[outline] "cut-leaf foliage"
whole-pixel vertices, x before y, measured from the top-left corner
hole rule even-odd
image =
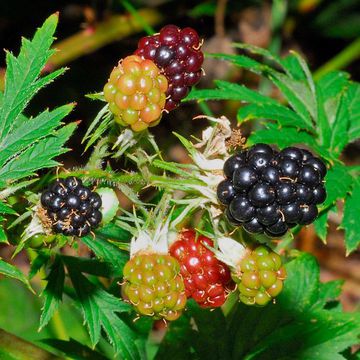
[[[340,71],[334,71],[326,74],[319,79],[315,81],[305,60],[297,52],[292,52],[282,59],[267,50],[246,44],[233,44],[238,48],[264,58],[263,62],[253,59],[247,55],[209,54],[210,57],[222,59],[268,79],[277,87],[281,95],[281,99],[274,99],[267,95],[257,91],[247,88],[243,85],[222,81],[215,81],[216,88],[210,89],[192,90],[185,100],[235,100],[241,103],[237,116],[240,123],[251,120],[259,120],[263,127],[252,133],[247,144],[261,143],[276,144],[281,148],[296,145],[305,145],[327,161],[330,169],[326,185],[328,197],[324,205],[325,212],[329,211],[337,199],[346,199],[347,194],[354,185],[355,178],[347,168],[341,164],[339,158],[346,145],[360,138],[360,84],[351,80],[348,73]],[[344,226],[345,230],[350,232],[346,237],[346,247],[348,252],[355,250],[358,246],[347,220]],[[326,236],[326,224],[328,217],[323,211],[321,218],[317,222],[317,230],[323,241]],[[356,202],[350,202],[351,207]],[[350,209],[348,205],[348,214]]]
[[[141,356],[142,351],[137,341],[137,336],[129,327],[118,315],[118,313],[127,312],[131,312],[131,306],[91,283],[86,277],[79,272],[77,268],[73,268],[67,264],[70,277],[76,292],[77,297],[83,311],[83,315],[89,331],[91,341],[94,347],[99,342],[102,328],[106,333],[111,344],[113,345],[115,352],[120,354],[122,358],[138,360]]]
[[[0,274],[2,274],[6,276],[14,278],[22,282],[31,290],[32,290],[31,286],[27,278],[17,267],[10,264],[0,259]]]
[[[53,158],[68,150],[63,147],[75,128],[75,123],[61,128],[61,121],[73,109],[73,104],[62,106],[51,111],[47,110],[33,117],[24,117],[23,112],[30,101],[38,91],[63,73],[65,69],[61,69],[44,76],[40,76],[48,60],[55,50],[50,49],[53,42],[58,19],[58,14],[49,17],[45,22],[42,27],[38,29],[32,40],[23,39],[19,55],[15,57],[12,53],[7,52],[6,61],[5,87],[0,110],[0,171],[1,177],[0,186],[3,187],[17,180],[33,175],[35,171],[45,168],[52,167],[58,164]]]
[[[263,308],[251,307],[238,303],[226,318],[221,311],[210,312],[201,309],[192,303],[189,310],[194,322],[193,329],[189,330],[188,324],[181,326],[182,322],[176,322],[171,326],[157,355],[156,359],[165,359],[167,354],[164,350],[170,351],[169,342],[177,349],[181,348],[181,353],[186,356],[174,355],[176,359],[194,358],[219,359],[253,359],[260,360],[275,359],[279,360],[292,359],[320,359],[325,360],[344,359],[340,353],[358,342],[358,337],[360,333],[360,318],[354,313],[345,313],[341,311],[333,311],[329,304],[335,302],[341,291],[341,281],[334,281],[322,284],[319,280],[319,267],[314,257],[308,254],[303,253],[286,265],[288,277],[285,283],[285,287],[275,304],[270,304]]]
[[[40,318],[40,322],[39,329],[42,329],[50,320],[54,314],[57,310],[62,300],[63,289],[65,276],[64,267],[61,261],[60,257],[57,257],[52,266],[49,274],[47,278],[48,283],[43,293],[44,299],[44,304],[42,309],[42,313]]]

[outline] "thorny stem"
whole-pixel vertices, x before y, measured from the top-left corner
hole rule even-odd
[[[360,36],[350,44],[334,57],[327,62],[315,71],[313,75],[314,79],[317,80],[327,73],[331,71],[342,69],[344,68],[354,61],[360,58]]]

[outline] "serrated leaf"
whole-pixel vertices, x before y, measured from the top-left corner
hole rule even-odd
[[[120,354],[122,358],[138,360],[141,359],[139,349],[136,343],[136,335],[121,319],[117,314],[118,313],[131,311],[131,306],[116,298],[102,289],[93,285],[85,276],[68,266],[69,274],[82,308],[85,321],[89,330],[91,341],[94,347],[98,342],[101,335],[101,327],[105,331],[116,352]]]
[[[126,262],[128,261],[129,255],[112,244],[105,240],[101,238],[94,239],[89,236],[81,237],[81,241],[91,249],[95,254],[98,258],[106,262],[108,267],[109,265],[112,270],[111,276],[116,277],[121,277],[123,268]]]
[[[327,195],[327,197],[323,205],[324,209],[325,208],[334,203],[338,199],[345,198],[347,193],[350,189],[353,179],[349,172],[349,169],[345,166],[340,164],[336,164],[329,169],[325,178],[325,184]]]
[[[0,213],[3,214],[13,214],[13,215],[17,213],[11,208],[11,207],[4,203],[5,202],[0,201]]]
[[[315,303],[313,307],[315,308],[322,309],[325,307],[328,302],[336,300],[340,295],[341,293],[342,287],[344,283],[344,280],[332,280],[334,281],[329,281],[325,283],[320,283],[319,288],[318,295],[318,299],[316,303]]]
[[[315,221],[314,224],[315,231],[316,233],[322,241],[324,243],[326,243],[327,233],[327,223],[328,219],[329,211],[323,211],[325,212],[321,213]]]
[[[232,314],[229,330],[233,345],[232,359],[280,360],[291,359],[320,359],[329,360],[342,358],[340,354],[343,350],[357,342],[360,322],[356,314],[329,311],[323,308],[327,301],[332,299],[338,292],[338,284],[331,284],[326,287],[319,286],[319,268],[315,259],[310,255],[304,253],[286,265],[288,275],[283,292],[279,295],[276,304],[271,304],[263,308],[250,308],[240,304]]]
[[[345,231],[345,240],[346,250],[347,256],[353,251],[357,249],[360,243],[359,228],[360,200],[360,182],[358,179],[354,184],[353,188],[350,194],[346,197],[344,209],[344,213],[342,221],[341,226]]]
[[[72,134],[76,127],[75,122],[62,128],[53,134],[53,135],[41,140],[27,149],[18,156],[9,161],[5,166],[0,169],[0,177],[2,182],[9,181],[13,181],[33,174],[37,170],[44,168],[53,167],[59,164],[53,158],[67,151],[63,146]]]
[[[267,106],[262,104],[252,104],[242,107],[240,107],[237,114],[238,121],[245,121],[253,119],[257,119],[262,118],[276,121],[279,125],[284,126],[289,126],[307,130],[312,133],[315,129],[307,123],[296,113],[290,109],[280,104],[276,105]]]
[[[349,101],[349,105],[348,109],[349,113],[349,141],[354,141],[360,137],[360,83],[352,83],[349,88],[348,95]]]
[[[265,129],[258,130],[252,133],[248,140],[248,144],[251,145],[256,143],[261,142],[269,144],[277,144],[282,150],[282,148],[296,144],[305,144],[314,149],[319,150],[312,136],[306,132],[302,131],[298,131],[297,129],[288,127],[281,128],[272,124],[268,123]]]
[[[25,275],[16,267],[2,260],[0,260],[0,274],[2,274],[6,276],[14,278],[24,283],[29,289],[29,290],[33,291],[29,282]]]
[[[5,87],[3,99],[3,105],[0,110],[0,116],[1,120],[0,127],[0,140],[4,139],[9,132],[12,126],[16,126],[16,121],[30,100],[43,85],[47,84],[44,79],[37,81],[38,76],[49,58],[55,52],[49,48],[54,40],[53,35],[57,25],[58,17],[56,14],[49,17],[42,26],[36,33],[31,41],[23,39],[19,56],[17,58],[8,52],[6,57],[7,67],[5,78]],[[53,78],[48,78],[49,82]]]
[[[30,145],[48,135],[56,128],[60,125],[60,122],[72,109],[74,105],[70,104],[57,108],[51,112],[45,111],[32,119],[30,119],[25,122],[8,135],[0,144],[0,166],[3,166],[9,159],[25,149]]]
[[[346,86],[347,88],[349,78],[349,74],[345,72],[339,71],[333,71],[326,74],[317,81],[317,85],[322,89],[322,92],[325,98],[331,98],[336,96],[343,91]]]
[[[51,270],[47,278],[47,284],[43,292],[44,300],[44,304],[42,309],[42,313],[40,319],[39,330],[46,326],[57,310],[62,300],[62,296],[63,292],[65,276],[64,267],[60,257],[58,256],[51,267]]]
[[[61,256],[62,260],[67,264],[78,271],[81,272],[98,276],[107,277],[109,278],[113,276],[113,267],[110,263],[98,260],[99,259],[92,259],[79,257],[65,256]]]
[[[32,279],[43,266],[50,260],[50,256],[49,252],[45,251],[40,251],[37,256],[31,263],[31,265],[29,273],[29,279]]]

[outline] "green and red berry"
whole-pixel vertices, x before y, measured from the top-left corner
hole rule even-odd
[[[200,40],[199,36],[195,30],[189,27],[181,29],[174,25],[167,25],[162,28],[158,34],[141,38],[138,44],[138,47],[135,53],[143,58],[152,60],[162,71],[168,79],[169,87],[167,91],[167,99],[165,109],[170,111],[176,108],[180,102],[188,93],[191,87],[198,83],[202,75],[202,67],[204,56],[201,50],[202,41]]]
[[[265,233],[272,237],[284,236],[288,229],[298,224],[307,225],[313,222],[318,214],[317,205],[323,203],[326,197],[326,191],[323,183],[327,170],[322,160],[312,155],[309,151],[293,147],[287,147],[279,152],[272,149],[268,144],[257,144],[250,148],[239,152],[227,159],[223,169],[226,179],[218,185],[217,194],[220,202],[227,207],[226,213],[230,222],[237,226],[241,225],[250,233]]]
[[[100,210],[102,203],[101,197],[95,192],[88,187],[83,185],[81,179],[74,177],[70,177],[63,179],[58,179],[51,183],[46,190],[41,193],[41,207],[39,213],[45,227],[50,227],[52,233],[61,233],[67,236],[74,236],[81,237],[89,234],[94,229],[98,227],[102,219],[102,214]]]
[[[240,301],[247,305],[254,305],[263,306],[267,304],[281,292],[283,288],[283,282],[286,277],[286,271],[282,264],[280,256],[265,246],[259,246],[252,251],[246,254],[242,259],[236,272],[233,273],[233,279],[238,284],[239,296]]]
[[[151,316],[155,319],[164,319],[170,321],[175,320],[180,317],[185,307],[187,299],[184,288],[184,284],[180,272],[180,267],[178,261],[169,255],[151,253],[153,254],[135,254],[126,264],[123,270],[124,280],[124,293],[139,315]]]
[[[196,232],[192,229],[182,231],[177,239],[172,245],[169,250],[170,254],[178,260],[180,264],[180,271],[183,278],[187,297],[192,298],[202,307],[218,307],[224,304],[228,295],[234,288],[234,283],[231,278],[230,271],[227,265],[217,259],[212,251],[205,246],[213,247],[213,241],[205,236],[196,236]]]
[[[114,115],[116,122],[123,126],[129,126],[136,132],[145,130],[149,127],[157,125],[160,121],[166,100],[166,92],[168,88],[168,82],[165,76],[161,74],[159,69],[152,60],[147,59],[143,59],[136,55],[132,55],[121,60],[111,73],[108,81],[104,88],[104,95],[105,99],[109,104],[109,109]]]

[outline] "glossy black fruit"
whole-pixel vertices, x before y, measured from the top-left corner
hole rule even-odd
[[[244,223],[243,226],[246,231],[250,233],[262,233],[264,232],[264,228],[262,224],[260,223],[256,217],[253,218],[253,219],[249,221]]]
[[[295,184],[288,182],[280,182],[276,187],[276,199],[279,204],[288,204],[294,201],[296,197],[296,188]]]
[[[218,185],[217,190],[217,196],[220,202],[224,205],[228,205],[234,197],[236,193],[233,185],[231,181],[229,180],[224,180]]]
[[[304,165],[300,170],[299,172],[298,179],[299,182],[308,186],[312,188],[316,187],[319,184],[321,180],[321,176],[319,171],[310,165]]]
[[[257,182],[259,177],[256,172],[252,167],[246,166],[242,166],[235,170],[233,176],[233,184],[237,191],[243,192],[246,191],[253,185]]]
[[[251,205],[249,201],[246,197],[238,196],[233,199],[230,204],[229,207],[230,212],[233,218],[237,221],[241,222],[245,222],[251,220],[255,215],[255,208]]]
[[[102,219],[102,215],[99,209],[102,204],[101,198],[98,194],[82,184],[81,180],[75,177],[71,177],[61,180],[56,180],[41,194],[41,204],[46,213],[48,219],[52,225],[52,231],[55,233],[61,233],[67,236],[84,236],[90,233],[90,231],[98,226]]]
[[[300,224],[305,225],[314,221],[317,215],[317,204],[324,202],[326,195],[323,178],[326,174],[326,166],[320,159],[315,157],[308,151],[293,147],[289,147],[277,152],[268,145],[264,144],[257,144],[246,151],[244,150],[228,158],[224,165],[224,173],[227,178],[218,185],[217,192],[219,200],[226,208],[225,213],[230,223],[236,226],[243,226],[245,230],[251,233],[265,233],[270,236],[277,237],[284,235],[288,229]]]
[[[246,164],[246,154],[245,152],[241,152],[230,157],[225,161],[223,169],[224,173],[227,178],[232,179],[233,177],[234,171],[240,167]]]

